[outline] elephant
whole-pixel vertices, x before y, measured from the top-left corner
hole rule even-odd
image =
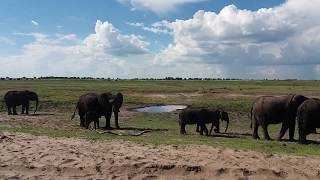
[[[255,139],[261,139],[258,135],[258,129],[261,124],[264,132],[264,138],[267,140],[271,140],[267,128],[269,124],[277,124],[282,123],[282,125],[278,138],[280,141],[289,128],[289,140],[294,141],[295,120],[298,107],[308,98],[302,95],[287,95],[285,96],[276,97],[272,96],[263,96],[256,99],[253,104],[251,110],[251,123],[250,127],[254,126],[253,127],[253,131],[252,136]]]
[[[18,106],[22,105],[22,109],[21,114],[24,114],[24,111],[28,116],[29,112],[29,106],[30,101],[36,101],[36,105],[34,113],[35,114],[38,108],[39,102],[38,96],[36,92],[26,90],[24,91],[9,91],[5,94],[4,99],[8,112],[9,115],[17,115],[16,108],[16,106]],[[12,112],[11,110],[12,108]]]
[[[307,135],[312,133],[316,133],[316,128],[320,128],[320,99],[314,98],[310,98],[303,102],[299,107],[297,111],[298,130],[299,134],[299,138],[298,142],[301,144],[306,144],[306,137]]]
[[[201,127],[200,128],[200,134],[203,135],[203,130],[207,136],[208,134],[208,130],[205,125],[205,124],[209,123],[213,123],[212,124],[210,131],[210,135],[212,132],[213,126],[216,126],[218,132],[219,130],[219,120],[226,121],[227,125],[225,131],[226,132],[228,127],[229,121],[228,113],[220,109],[217,110],[204,108],[189,108],[182,110],[179,114],[180,134],[186,134],[185,126],[188,124],[198,124],[196,125]],[[198,127],[197,126],[197,131],[198,131]]]
[[[212,123],[212,125],[209,134],[211,134],[213,127],[215,127],[214,132],[216,133],[220,133],[220,118],[222,122],[223,121],[226,121],[226,127],[225,131],[226,133],[228,128],[229,122],[229,118],[228,113],[221,109],[213,110],[215,109],[209,109],[210,112],[208,113],[210,116],[210,117],[204,119],[208,120],[204,123],[206,124],[208,123]],[[200,129],[200,125],[198,122],[197,125],[196,132],[200,132],[199,127]]]
[[[118,122],[118,114],[122,105],[123,101],[123,96],[120,92],[116,95],[112,95],[111,93],[104,93],[100,94],[94,93],[88,93],[81,96],[80,97],[77,103],[76,107],[72,116],[71,119],[73,119],[77,110],[80,117],[80,126],[88,128],[89,124],[93,121],[95,122],[95,127],[97,126],[99,129],[99,119],[101,116],[105,116],[106,122],[105,129],[110,129],[111,128],[110,123],[112,112],[114,112],[115,116],[115,125],[118,130],[120,128]],[[98,118],[94,115],[97,114]],[[95,119],[97,118],[98,120]]]
[[[94,122],[94,129],[100,128],[99,127],[99,120],[100,116],[98,112],[94,111],[88,111],[90,112],[86,112],[85,115],[85,124],[84,122],[86,129],[88,129],[91,122]]]

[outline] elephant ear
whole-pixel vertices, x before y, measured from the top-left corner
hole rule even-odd
[[[101,104],[111,104],[110,100],[112,99],[112,94],[110,93],[103,93],[99,95],[101,96],[100,97],[99,100]]]
[[[113,104],[115,100],[116,99],[112,98],[107,101],[111,104]]]
[[[220,118],[222,117],[222,112],[224,112],[224,111],[220,106],[216,111]]]

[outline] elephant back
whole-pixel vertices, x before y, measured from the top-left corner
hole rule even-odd
[[[302,95],[294,95],[292,99],[292,102],[296,110],[304,101],[306,101],[308,98]]]
[[[9,91],[4,95],[4,99],[7,104],[12,105],[21,105],[21,104],[24,100],[23,96],[22,95],[21,91]]]

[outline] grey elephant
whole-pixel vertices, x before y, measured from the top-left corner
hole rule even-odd
[[[220,120],[222,121],[226,121],[226,128],[224,132],[228,132],[227,131],[229,123],[229,118],[228,113],[223,110],[224,109],[218,108],[220,109],[206,109],[209,111],[206,111],[205,124],[211,123],[212,125],[210,129],[209,135],[210,133],[211,135],[213,127],[215,127],[214,132],[216,133],[220,133]],[[196,132],[200,132],[200,125],[198,122],[197,125]]]
[[[118,122],[118,114],[122,105],[123,101],[123,96],[120,92],[116,95],[112,95],[111,93],[104,93],[100,94],[94,93],[89,93],[81,96],[80,97],[78,101],[74,112],[71,118],[72,119],[73,119],[77,110],[80,117],[80,126],[88,128],[89,124],[92,122],[96,123],[95,124],[95,128],[98,127],[99,129],[99,117],[104,116],[106,120],[106,123],[105,128],[107,129],[111,128],[110,123],[110,121],[112,114],[113,111],[115,115],[115,124],[116,128],[120,128]]]
[[[316,133],[316,128],[320,128],[320,99],[314,98],[310,99],[308,99],[302,103],[299,107],[297,111],[297,114],[299,138],[298,142],[301,144],[306,144],[306,137],[307,135],[312,133]]]
[[[16,106],[18,106],[22,105],[22,109],[21,114],[25,114],[23,113],[29,114],[29,109],[30,101],[36,101],[36,105],[34,113],[37,111],[39,103],[38,94],[32,91],[24,90],[26,91],[9,91],[4,95],[4,99],[7,109],[9,115],[17,115],[16,108]],[[11,110],[12,108],[12,112]]]
[[[229,123],[229,120],[228,113],[224,111],[221,109],[217,109],[197,108],[186,108],[179,113],[179,117],[180,133],[182,134],[186,134],[185,126],[188,124],[197,124],[197,132],[199,132],[199,126],[200,128],[200,133],[202,136],[204,131],[207,136],[208,134],[208,129],[207,129],[205,124],[210,123],[212,124],[210,130],[209,134],[211,134],[214,126],[217,128],[215,132],[220,132],[219,126],[220,122],[218,121],[226,121],[227,125],[226,126],[225,132],[227,131]]]
[[[259,139],[258,133],[258,129],[261,124],[264,133],[264,137],[267,141],[271,139],[267,129],[269,124],[277,124],[282,123],[282,125],[278,138],[280,141],[289,128],[289,140],[294,141],[295,120],[296,116],[297,109],[307,98],[302,95],[287,95],[285,96],[276,97],[272,96],[263,96],[256,99],[252,106],[251,111],[251,123],[250,127],[254,126],[253,127],[253,131],[252,136],[255,139]]]
[[[87,112],[86,112],[84,116],[84,120],[85,128],[88,129],[91,122],[94,122],[94,129],[100,128],[99,127],[99,122],[100,114],[98,112],[94,111],[89,111]]]

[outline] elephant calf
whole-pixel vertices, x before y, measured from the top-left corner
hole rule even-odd
[[[229,118],[228,113],[221,109],[216,110],[212,109],[208,110],[210,111],[207,115],[211,116],[207,118],[203,118],[206,120],[205,124],[212,123],[212,125],[209,134],[211,134],[213,127],[215,127],[214,132],[216,133],[220,133],[220,120],[222,121],[226,121],[227,123],[226,128],[224,132],[226,132],[228,128],[229,120]],[[197,125],[196,132],[200,132],[199,127],[200,129],[200,125],[198,122]]]
[[[182,110],[179,115],[180,133],[182,134],[186,134],[185,126],[188,124],[198,124],[196,125],[201,127],[200,128],[200,134],[203,135],[203,131],[205,131],[206,135],[208,135],[208,129],[207,129],[205,124],[209,123],[213,123],[212,124],[210,131],[210,135],[211,133],[214,125],[215,126],[216,126],[218,132],[219,130],[219,120],[226,121],[227,125],[225,131],[227,131],[229,120],[228,113],[220,109],[217,110],[204,108],[188,108],[183,110]],[[197,129],[198,131],[198,127],[197,126]]]
[[[86,112],[85,117],[85,125],[86,129],[88,129],[90,124],[92,123],[90,122],[94,122],[94,129],[100,128],[99,127],[99,120],[100,116],[98,112],[92,111],[88,111],[90,112]]]
[[[306,136],[309,134],[314,133],[316,132],[316,128],[320,128],[320,99],[313,98],[305,101],[299,106],[297,113],[298,124],[299,134],[299,143],[301,144],[305,144],[306,142]]]

